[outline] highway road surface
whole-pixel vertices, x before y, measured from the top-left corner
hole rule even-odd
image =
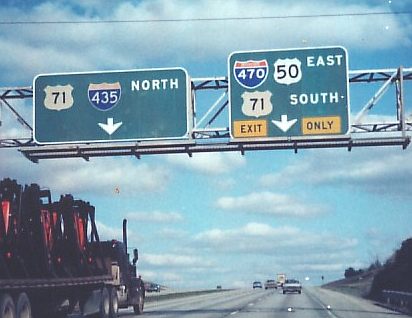
[[[316,287],[304,288],[302,294],[282,294],[281,290],[256,290],[250,289],[225,291],[182,298],[156,301],[145,303],[145,312],[143,316],[135,316],[131,309],[120,310],[119,317],[135,317],[168,318],[176,317],[191,318],[219,318],[223,317],[236,318],[267,318],[271,317],[300,318],[390,318],[398,317],[402,318],[407,316],[389,310],[376,305],[372,302],[332,291]]]
[[[266,318],[271,317],[316,318],[326,317],[331,318],[366,318],[407,317],[376,305],[372,302],[316,287],[310,287],[303,290],[302,294],[282,294],[281,290],[235,290],[177,299],[146,303],[144,316],[155,318],[170,318],[174,317],[195,318],[218,318],[222,317],[245,318]],[[135,316],[129,311],[121,310],[119,317],[125,317]]]

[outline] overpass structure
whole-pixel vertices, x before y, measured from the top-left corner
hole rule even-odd
[[[31,161],[36,162],[41,159],[72,158],[83,158],[88,161],[92,157],[115,156],[134,156],[140,159],[143,155],[158,154],[185,153],[190,156],[197,152],[213,152],[236,151],[242,153],[259,150],[291,150],[296,153],[299,149],[318,148],[347,148],[350,152],[353,147],[386,146],[398,146],[405,150],[410,143],[412,134],[412,115],[408,111],[405,100],[411,98],[410,86],[412,78],[412,68],[401,67],[392,69],[352,70],[348,72],[350,95],[357,95],[366,100],[363,106],[357,105],[358,113],[353,113],[353,104],[348,134],[336,136],[306,136],[275,138],[247,138],[237,139],[230,136],[229,102],[228,93],[229,85],[227,77],[190,78],[190,87],[191,104],[189,112],[188,136],[184,139],[169,140],[113,142],[52,144],[42,145],[36,143],[33,137],[33,121],[30,109],[33,92],[33,87],[0,87],[0,148],[15,148]],[[17,126],[17,136],[9,137],[7,131],[11,119]],[[376,110],[376,115],[371,113]],[[385,111],[379,111],[384,107]]]

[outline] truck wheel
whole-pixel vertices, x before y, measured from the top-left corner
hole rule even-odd
[[[16,306],[16,317],[19,318],[32,318],[32,315],[31,306],[29,298],[27,294],[23,292],[24,293],[20,293],[17,299]]]
[[[109,318],[110,312],[110,295],[108,289],[105,287],[104,286],[101,292],[100,314],[99,317],[102,318]]]
[[[116,288],[111,288],[110,299],[110,318],[117,318],[118,316],[118,296]]]
[[[140,292],[139,297],[139,303],[137,305],[133,305],[133,309],[135,314],[137,315],[141,315],[143,314],[144,304],[144,298],[142,294]]]
[[[16,313],[15,306],[13,300],[9,294],[4,294],[0,296],[0,317],[5,318],[16,318]]]

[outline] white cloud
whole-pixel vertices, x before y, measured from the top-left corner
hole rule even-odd
[[[47,179],[51,181],[51,187],[55,183],[55,188],[63,187],[69,191],[77,191],[75,190],[108,193],[114,193],[119,195],[126,194],[130,196],[139,195],[139,192],[157,192],[162,191],[170,178],[170,173],[167,169],[160,167],[154,167],[145,163],[136,163],[135,159],[121,158],[104,160],[98,159],[90,165],[86,163],[81,165],[73,164],[71,169],[60,170],[59,175]],[[64,167],[70,166],[65,160]]]
[[[276,272],[285,272],[296,277],[315,276],[325,275],[335,277],[342,276],[345,268],[354,264],[359,265],[355,257],[358,240],[348,237],[344,238],[328,232],[312,232],[293,226],[279,226],[275,227],[265,223],[251,222],[241,226],[228,229],[214,228],[196,234],[187,240],[190,244],[185,248],[176,248],[167,253],[145,253],[141,255],[139,271],[145,276],[149,275],[151,279],[171,287],[195,287],[221,284],[226,287],[249,286],[249,282],[255,278],[267,279],[274,276]],[[165,268],[171,277],[164,276]],[[206,274],[209,279],[203,279]]]
[[[160,192],[164,190],[168,183],[171,177],[171,171],[164,167],[158,166],[153,166],[147,163],[137,161],[135,158],[96,158],[88,162],[81,159],[61,160],[52,160],[42,161],[38,164],[34,164],[28,160],[14,149],[10,150],[4,149],[0,152],[0,176],[15,178],[20,183],[37,183],[44,187],[51,188],[52,194],[57,195],[67,193],[71,193],[75,196],[82,194],[115,195],[121,197],[125,195],[129,197],[137,196],[149,192]]]
[[[114,239],[123,242],[123,231],[122,227],[121,220],[118,221],[118,227],[117,224],[113,226],[112,225],[108,225],[102,222],[103,221],[96,220],[96,225],[99,236],[101,241],[112,240]],[[142,242],[143,240],[139,233],[137,233],[129,227],[127,230],[127,235],[130,249],[130,243],[134,244]]]
[[[278,172],[265,174],[259,178],[260,185],[267,187],[281,184],[285,186],[289,186],[293,184],[346,186],[379,193],[383,195],[410,197],[411,189],[409,186],[409,181],[412,176],[412,162],[408,159],[411,153],[411,149],[403,150],[399,148],[370,148],[366,149],[355,149],[351,152],[343,151],[339,153],[335,151],[325,150],[321,153],[317,152],[310,152],[308,156],[303,160],[290,165]]]
[[[229,172],[246,164],[246,159],[238,153],[194,153],[190,159],[187,155],[167,155],[167,161],[175,166],[210,175],[216,175]]]
[[[148,281],[153,282],[160,283],[161,285],[169,287],[170,286],[174,286],[177,284],[175,283],[180,283],[184,281],[184,276],[181,275],[177,273],[168,271],[161,271],[142,269],[142,271],[139,267],[139,275],[142,275],[143,280],[146,282]]]
[[[221,209],[230,211],[254,213],[255,214],[265,214],[283,216],[290,216],[301,217],[318,215],[327,211],[327,207],[319,204],[317,205],[302,201],[296,196],[291,196],[283,194],[266,191],[254,192],[243,196],[235,197],[222,197],[217,200],[216,206]]]
[[[212,250],[221,263],[233,264],[238,263],[236,273],[250,273],[244,277],[261,277],[265,279],[272,277],[277,272],[286,272],[290,275],[303,278],[307,275],[316,275],[320,277],[320,273],[327,272],[328,276],[339,277],[343,276],[344,269],[349,266],[360,265],[356,256],[356,250],[359,243],[357,239],[339,236],[328,232],[312,232],[291,226],[280,226],[276,227],[263,223],[252,222],[240,227],[229,229],[223,229],[215,228],[202,232],[195,236],[193,244],[199,252],[210,254]],[[239,279],[239,275],[231,275],[230,271],[225,275],[234,279]]]
[[[132,212],[127,214],[127,218],[132,221],[144,222],[163,223],[172,223],[179,222],[183,221],[183,217],[180,213],[174,212],[165,212],[155,211],[147,212],[141,211],[143,212]]]
[[[341,44],[350,48],[360,48],[366,50],[380,50],[400,45],[411,46],[411,22],[401,16],[382,15],[371,24],[371,16],[358,16],[294,18],[283,18],[289,16],[298,16],[379,12],[387,10],[384,6],[375,6],[364,4],[347,4],[322,0],[302,3],[259,1],[248,3],[240,0],[216,1],[158,0],[142,1],[135,4],[128,2],[117,2],[108,6],[104,6],[76,1],[74,6],[69,6],[69,2],[46,2],[23,10],[0,7],[0,14],[12,21],[90,21],[105,20],[114,21],[137,20],[166,20],[269,16],[282,17],[278,19],[263,19],[215,21],[153,22],[88,24],[52,24],[4,25],[0,30],[3,56],[0,67],[8,71],[2,80],[29,82],[31,77],[38,73],[111,69],[138,68],[143,65],[160,66],[177,66],[181,63],[195,62],[220,59],[224,60],[230,52],[237,50],[264,49],[274,48],[273,43],[279,48]],[[218,74],[204,74],[214,76]]]
[[[6,101],[12,108],[11,110],[3,101],[0,105],[0,139],[19,140],[22,142],[26,141],[27,142],[31,139],[32,135],[32,130],[28,128],[26,124],[32,126],[32,113],[31,100],[27,99],[17,99],[12,101],[10,100]],[[18,114],[23,120],[17,117],[14,112],[18,113]],[[27,123],[23,123],[23,121]]]
[[[159,237],[163,238],[167,240],[172,240],[170,239],[176,240],[180,240],[185,238],[189,235],[188,234],[186,231],[172,228],[162,228],[164,229],[160,229],[157,235]]]
[[[348,238],[341,238],[328,233],[314,233],[308,232],[296,227],[287,226],[275,227],[262,223],[251,222],[242,227],[238,228],[224,230],[216,228],[205,231],[195,236],[195,242],[205,247],[214,249],[221,252],[239,253],[262,254],[267,255],[275,252],[278,257],[284,257],[287,252],[289,256],[305,251],[305,253],[322,252],[327,253],[345,250],[354,247],[358,244],[357,240]]]
[[[271,277],[277,272],[286,272],[297,277],[304,277],[308,275],[316,275],[320,276],[319,272],[336,277],[343,275],[344,269],[353,264],[358,264],[355,256],[358,243],[356,239],[339,237],[331,233],[324,232],[320,233],[312,232],[293,226],[279,226],[275,227],[265,223],[251,222],[241,226],[228,229],[214,228],[199,233],[187,238],[188,244],[186,248],[181,247],[173,249],[166,253],[142,253],[140,260],[140,272],[151,279],[171,287],[195,287],[221,284],[226,287],[249,286],[249,281],[257,277],[264,279]],[[164,276],[165,268],[170,276]],[[207,274],[208,280],[202,278]]]
[[[214,180],[214,182],[213,183],[216,188],[222,191],[227,191],[234,188],[236,186],[237,182],[235,178],[225,177],[224,179],[220,179]]]
[[[194,255],[169,254],[153,254],[147,253],[142,256],[142,262],[155,266],[173,268],[173,267],[184,268],[187,270],[187,268],[192,268],[207,267],[211,266],[211,262],[201,257]]]
[[[117,240],[122,241],[123,238],[122,229],[121,227],[117,228],[112,227],[108,226],[103,223],[99,221],[96,221],[96,226],[98,231],[99,237],[101,241],[108,240],[116,239]],[[129,229],[128,234],[132,234]]]
[[[326,263],[324,264],[308,264],[310,265],[304,264],[298,264],[292,265],[292,267],[293,271],[312,272],[310,271],[323,273],[326,272],[338,272],[338,271],[343,273],[346,268],[349,266],[345,263],[338,263],[334,264]],[[354,266],[356,265],[351,265]]]
[[[254,237],[258,239],[269,237],[295,236],[296,236],[300,233],[299,229],[292,227],[286,227],[274,228],[267,224],[251,222],[247,224],[243,227],[238,229],[227,230],[217,229],[217,228],[205,231],[196,235],[196,240],[207,242],[218,245],[227,241],[235,240],[239,237]]]

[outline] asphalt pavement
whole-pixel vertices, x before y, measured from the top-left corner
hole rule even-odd
[[[121,309],[118,317],[130,317],[173,318],[177,317],[190,318],[221,318],[225,317],[236,318],[266,318],[270,317],[301,318],[390,318],[398,317],[404,318],[408,316],[383,308],[370,301],[328,290],[316,287],[308,287],[303,289],[302,294],[282,294],[282,290],[246,289],[233,290],[174,299],[167,299],[149,302],[145,304],[145,312],[143,316],[135,316],[131,309]],[[72,315],[73,318],[80,317],[77,315]]]

